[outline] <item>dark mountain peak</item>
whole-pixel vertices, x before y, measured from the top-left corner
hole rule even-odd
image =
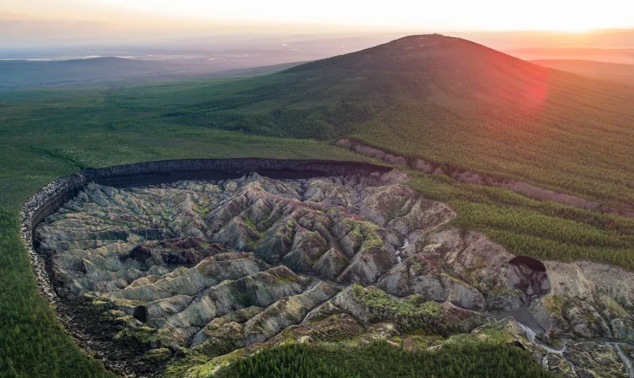
[[[513,104],[520,109],[533,109],[537,102],[541,103],[550,81],[565,74],[555,72],[470,41],[438,34],[410,36],[358,52],[310,63],[293,68],[285,72],[304,76],[314,84],[332,87],[335,83],[345,83],[349,89],[363,93],[369,93],[395,101],[398,96],[405,101],[415,99],[430,101],[447,108],[455,109],[482,103]]]
[[[428,74],[444,72],[453,77],[476,75],[486,75],[495,67],[511,73],[515,71],[531,71],[530,74],[543,73],[548,70],[537,66],[476,43],[464,39],[436,34],[415,35],[402,38],[374,47],[357,52],[310,63],[293,68],[286,72],[302,72],[318,70],[324,70],[326,74],[353,70],[369,75],[384,74],[388,72],[397,72],[424,73]]]
[[[435,33],[433,34],[413,35],[400,38],[382,45],[380,46],[390,46],[413,47],[420,47],[429,46],[435,44],[457,42],[466,42],[470,43],[472,42],[463,39],[444,35]]]

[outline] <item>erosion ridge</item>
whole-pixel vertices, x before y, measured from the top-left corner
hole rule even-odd
[[[32,234],[36,225],[59,208],[90,181],[119,186],[129,186],[178,181],[185,179],[203,179],[239,177],[246,172],[259,172],[278,177],[301,175],[309,177],[356,172],[387,172],[391,168],[364,163],[318,160],[289,160],[244,158],[246,159],[188,159],[144,162],[96,169],[92,168],[85,169],[76,174],[60,177],[36,192],[23,204],[20,216],[21,235],[30,257],[33,270],[41,292],[55,307],[55,294],[51,287],[42,262],[35,253]]]
[[[309,342],[352,340],[364,343],[375,338],[414,340],[413,334],[490,338],[502,331],[510,342],[528,349],[551,370],[594,377],[626,375],[620,345],[604,345],[604,339],[625,343],[634,341],[632,272],[589,262],[560,263],[513,256],[481,234],[449,226],[456,213],[447,205],[427,200],[402,183],[407,177],[399,171],[351,169],[340,163],[332,170],[302,178],[274,179],[256,174],[232,171],[233,178],[220,178],[203,181],[174,181],[172,175],[153,176],[167,183],[146,186],[127,185],[118,179],[126,169],[108,169],[103,183],[66,180],[73,197],[35,229],[37,252],[47,260],[48,274],[59,297],[58,313],[74,317],[72,324],[106,363],[120,371],[149,376],[159,374],[167,363],[167,375],[182,376],[198,374],[201,364],[211,365],[213,371],[232,359],[290,340]],[[538,343],[556,345],[561,338],[570,340],[561,354]],[[534,322],[529,329],[505,317],[510,315],[522,322],[526,316]],[[59,191],[50,188],[47,192],[60,203]],[[131,169],[147,173],[152,164]],[[533,339],[526,339],[522,330],[533,332]],[[610,368],[599,370],[596,360]],[[503,321],[490,323],[491,315]],[[137,180],[147,184],[147,175]]]
[[[424,160],[420,158],[408,158],[403,156],[391,154],[379,149],[348,139],[341,139],[336,142],[337,146],[354,151],[362,155],[382,160],[390,164],[406,166],[412,169],[430,174],[442,174],[447,175],[459,182],[471,184],[493,186],[505,188],[532,199],[544,201],[551,201],[588,210],[611,214],[617,214],[634,219],[634,210],[630,205],[620,204],[618,208],[604,205],[598,202],[589,200],[576,196],[538,187],[528,183],[512,179],[495,177],[482,174],[454,168]]]
[[[145,162],[97,169],[86,169],[76,174],[60,177],[36,192],[23,204],[20,214],[20,233],[30,258],[38,287],[44,296],[59,313],[64,304],[59,301],[51,284],[42,259],[36,253],[33,238],[33,230],[41,221],[54,212],[73,196],[90,181],[99,182],[122,186],[175,181],[181,179],[205,179],[225,177],[239,177],[246,172],[260,172],[279,177],[297,174],[305,176],[322,176],[330,174],[342,174],[348,172],[388,172],[390,168],[365,163],[319,160],[291,160],[242,158],[244,159],[188,159]],[[60,316],[59,321],[83,348],[91,349],[89,338],[75,327],[68,316]],[[113,371],[124,372],[124,368],[121,364],[105,361]]]

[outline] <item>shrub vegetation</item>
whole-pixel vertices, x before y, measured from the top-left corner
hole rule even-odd
[[[459,344],[447,344],[437,352],[419,351],[408,351],[392,346],[383,340],[366,346],[358,347],[347,347],[339,345],[316,345],[294,344],[264,351],[234,363],[219,373],[220,377],[259,378],[374,378],[393,377],[397,378],[432,377],[455,378],[491,378],[496,377],[521,378],[542,378],[555,377],[536,364],[529,352],[514,347],[502,346],[481,342],[467,342]]]

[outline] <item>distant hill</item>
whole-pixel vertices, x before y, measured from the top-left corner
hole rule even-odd
[[[46,85],[66,85],[74,83],[88,83],[116,79],[122,79],[150,75],[170,71],[170,65],[159,62],[154,62],[115,58],[96,58],[88,59],[61,61],[0,61],[0,83],[4,86],[18,86],[27,85],[31,86]]]
[[[631,105],[634,98],[634,87],[550,69],[533,64],[466,40],[438,35],[408,37],[358,52],[305,64],[271,75],[209,89],[203,100],[184,108],[164,109],[171,122],[266,135],[334,140],[344,137],[352,138],[386,150],[488,174],[518,178],[545,187],[609,201],[634,203],[634,193],[629,184],[634,174],[634,109]]]
[[[582,60],[536,60],[531,62],[541,66],[575,73],[583,75],[625,83],[634,84],[634,64],[621,64]]]
[[[266,74],[282,70],[293,66],[298,63],[291,63],[265,67],[257,67],[258,62],[251,62],[251,68],[243,65],[221,64],[213,64],[206,60],[199,59],[165,60],[140,60],[111,57],[50,61],[0,60],[0,89],[9,89],[19,87],[59,86],[81,86],[125,80],[128,84],[132,80],[138,80],[173,78],[182,78],[198,76],[219,77],[245,76]]]
[[[586,60],[610,63],[627,64],[634,64],[634,49],[630,48],[607,48],[585,47],[558,47],[556,48],[550,47],[548,48],[527,48],[505,49],[504,52],[516,57],[529,61],[538,60]]]

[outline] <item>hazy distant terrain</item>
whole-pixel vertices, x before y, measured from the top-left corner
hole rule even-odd
[[[193,38],[144,46],[131,46],[71,47],[55,49],[0,49],[0,90],[21,87],[54,86],[79,86],[115,82],[127,84],[155,79],[172,79],[198,77],[234,77],[267,74],[288,68],[303,62],[321,59],[355,51],[388,41],[391,35],[380,35],[372,37],[289,36],[276,38],[223,39],[211,38]]]
[[[289,68],[300,63],[290,63],[261,67],[257,66],[258,61],[246,62],[242,65],[229,63],[214,64],[200,60],[168,60],[160,61],[113,58],[92,58],[86,59],[55,61],[30,61],[20,60],[0,61],[0,90],[21,87],[60,86],[82,86],[94,84],[123,82],[127,84],[156,79],[172,79],[198,77],[234,77],[258,75],[271,73]]]
[[[621,64],[591,61],[577,60],[536,60],[532,62],[541,66],[562,70],[596,78],[605,79],[625,83],[634,84],[634,64]]]
[[[624,64],[634,64],[634,49],[630,48],[575,48],[559,47],[557,48],[528,48],[504,49],[503,52],[525,60],[585,60]]]
[[[378,33],[366,35],[362,34],[334,35],[327,34],[266,36],[259,37],[234,35],[177,39],[130,46],[121,45],[20,48],[0,48],[0,89],[28,86],[75,86],[126,80],[145,81],[153,79],[174,79],[192,77],[228,77],[270,73],[289,67],[297,62],[312,61],[362,50],[401,37],[403,33]],[[456,33],[462,36],[473,36],[475,41],[496,48],[525,60],[586,60],[627,64],[634,64],[634,49],[625,42],[631,33],[597,33],[575,38],[565,34],[558,35],[556,39],[573,47],[577,44],[619,46],[624,48],[570,47],[555,47],[543,33]],[[263,70],[241,72],[237,71],[266,66]],[[597,70],[602,74],[608,74],[605,67]],[[507,47],[511,46],[543,46],[539,47]]]

